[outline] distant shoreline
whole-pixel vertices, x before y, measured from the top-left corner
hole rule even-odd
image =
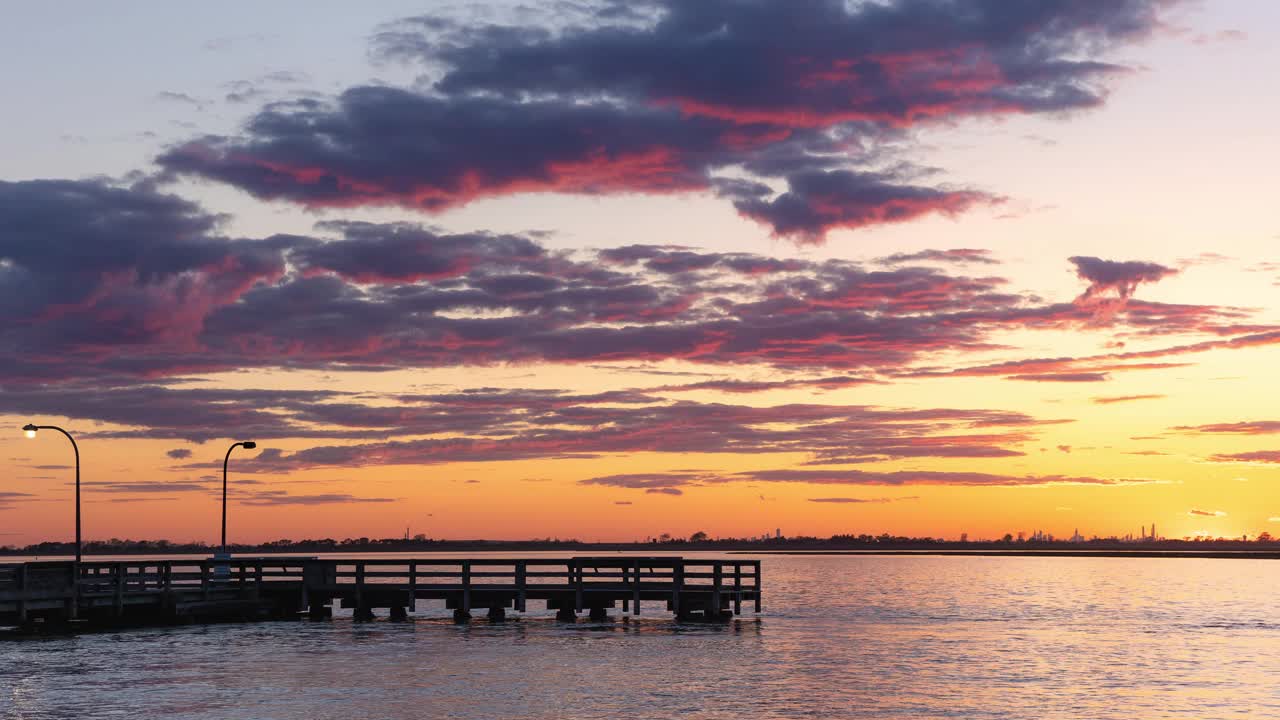
[[[899,556],[968,556],[991,557],[1070,557],[1159,558],[1238,559],[1280,559],[1280,550],[1255,550],[1251,549],[1231,550],[1129,550],[1109,549],[1087,550],[1051,549],[1037,550],[1017,549],[1003,550],[981,549],[968,550],[936,549],[904,550],[900,549],[875,549],[843,550],[786,550],[728,551],[732,554],[809,555],[854,556],[860,555]]]
[[[1280,543],[1272,542],[1162,540],[1140,543],[1092,542],[1083,544],[1036,542],[1015,543],[993,542],[933,542],[902,540],[867,543],[836,543],[810,539],[782,539],[761,542],[723,541],[643,543],[592,543],[571,541],[401,540],[361,540],[333,542],[304,541],[233,545],[227,549],[234,555],[295,555],[393,553],[517,553],[554,552],[584,555],[626,552],[665,555],[693,552],[772,555],[837,555],[1019,557],[1098,557],[1280,559]],[[158,541],[128,541],[113,543],[85,543],[84,556],[209,556],[218,548],[198,543],[169,543]],[[0,557],[27,557],[55,558],[72,556],[74,547],[66,543],[44,543],[18,548],[0,548]]]

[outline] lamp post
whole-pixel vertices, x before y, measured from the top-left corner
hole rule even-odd
[[[55,430],[66,436],[71,443],[75,457],[75,557],[77,565],[82,560],[80,482],[80,458],[77,445],[73,437],[61,427],[49,425],[37,425],[29,423],[22,428],[28,438],[35,438],[38,430]]]
[[[249,450],[257,448],[255,441],[242,441],[234,444],[229,447],[224,458],[223,479],[222,509],[221,532],[221,549],[220,554],[224,559],[227,557],[226,526],[227,500],[227,470],[229,458],[232,451],[237,447],[242,447]]]

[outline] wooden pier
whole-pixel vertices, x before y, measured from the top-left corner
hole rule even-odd
[[[541,603],[561,621],[572,622],[584,611],[592,621],[607,621],[611,609],[639,616],[642,602],[660,603],[680,621],[721,621],[743,612],[744,605],[761,612],[761,561],[612,556],[598,557],[507,559],[381,559],[259,558],[58,562],[0,563],[0,625],[31,629],[178,622],[331,617],[333,606],[352,609],[356,621],[372,620],[381,609],[393,619],[406,619],[420,600],[443,600],[457,622],[467,622],[474,612],[483,611],[492,622],[504,620],[508,611],[525,612],[529,602]]]

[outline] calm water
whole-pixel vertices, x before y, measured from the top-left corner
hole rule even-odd
[[[1280,718],[1280,564],[1263,560],[769,556],[764,558],[766,612],[719,627],[676,626],[656,602],[639,621],[561,625],[539,611],[507,624],[454,626],[441,608],[429,608],[410,623],[353,624],[347,616],[328,622],[265,623],[138,630],[49,639],[0,641],[0,719],[113,717],[333,719],[384,718],[965,718]]]

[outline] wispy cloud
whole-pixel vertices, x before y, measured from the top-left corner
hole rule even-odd
[[[1096,396],[1091,398],[1092,403],[1105,405],[1109,404],[1133,402],[1138,401],[1163,399],[1167,397],[1165,394],[1138,394],[1134,395],[1110,396]]]
[[[901,497],[882,497],[872,498],[838,497],[808,498],[808,502],[819,503],[846,504],[881,504],[905,501],[918,500],[920,496],[905,496]]]
[[[1210,460],[1217,462],[1233,462],[1263,464],[1273,464],[1280,463],[1280,450],[1263,450],[1259,451],[1255,451],[1235,453],[1222,453],[1211,455]]]
[[[11,509],[20,503],[38,499],[35,495],[28,493],[13,491],[0,491],[0,510],[6,510]]]
[[[396,502],[396,498],[370,497],[359,497],[344,493],[328,493],[292,495],[282,491],[261,491],[240,500],[241,504],[256,506],[313,505],[384,503]]]
[[[1016,487],[1058,485],[1078,485],[1111,486],[1158,483],[1163,481],[1146,478],[1114,478],[1083,476],[1043,475],[1004,475],[980,472],[908,470],[884,471],[853,469],[828,470],[806,469],[781,469],[742,472],[726,474],[656,473],[603,476],[580,480],[578,484],[652,490],[731,483],[765,482],[828,485],[906,486],[915,485],[978,487]]]

